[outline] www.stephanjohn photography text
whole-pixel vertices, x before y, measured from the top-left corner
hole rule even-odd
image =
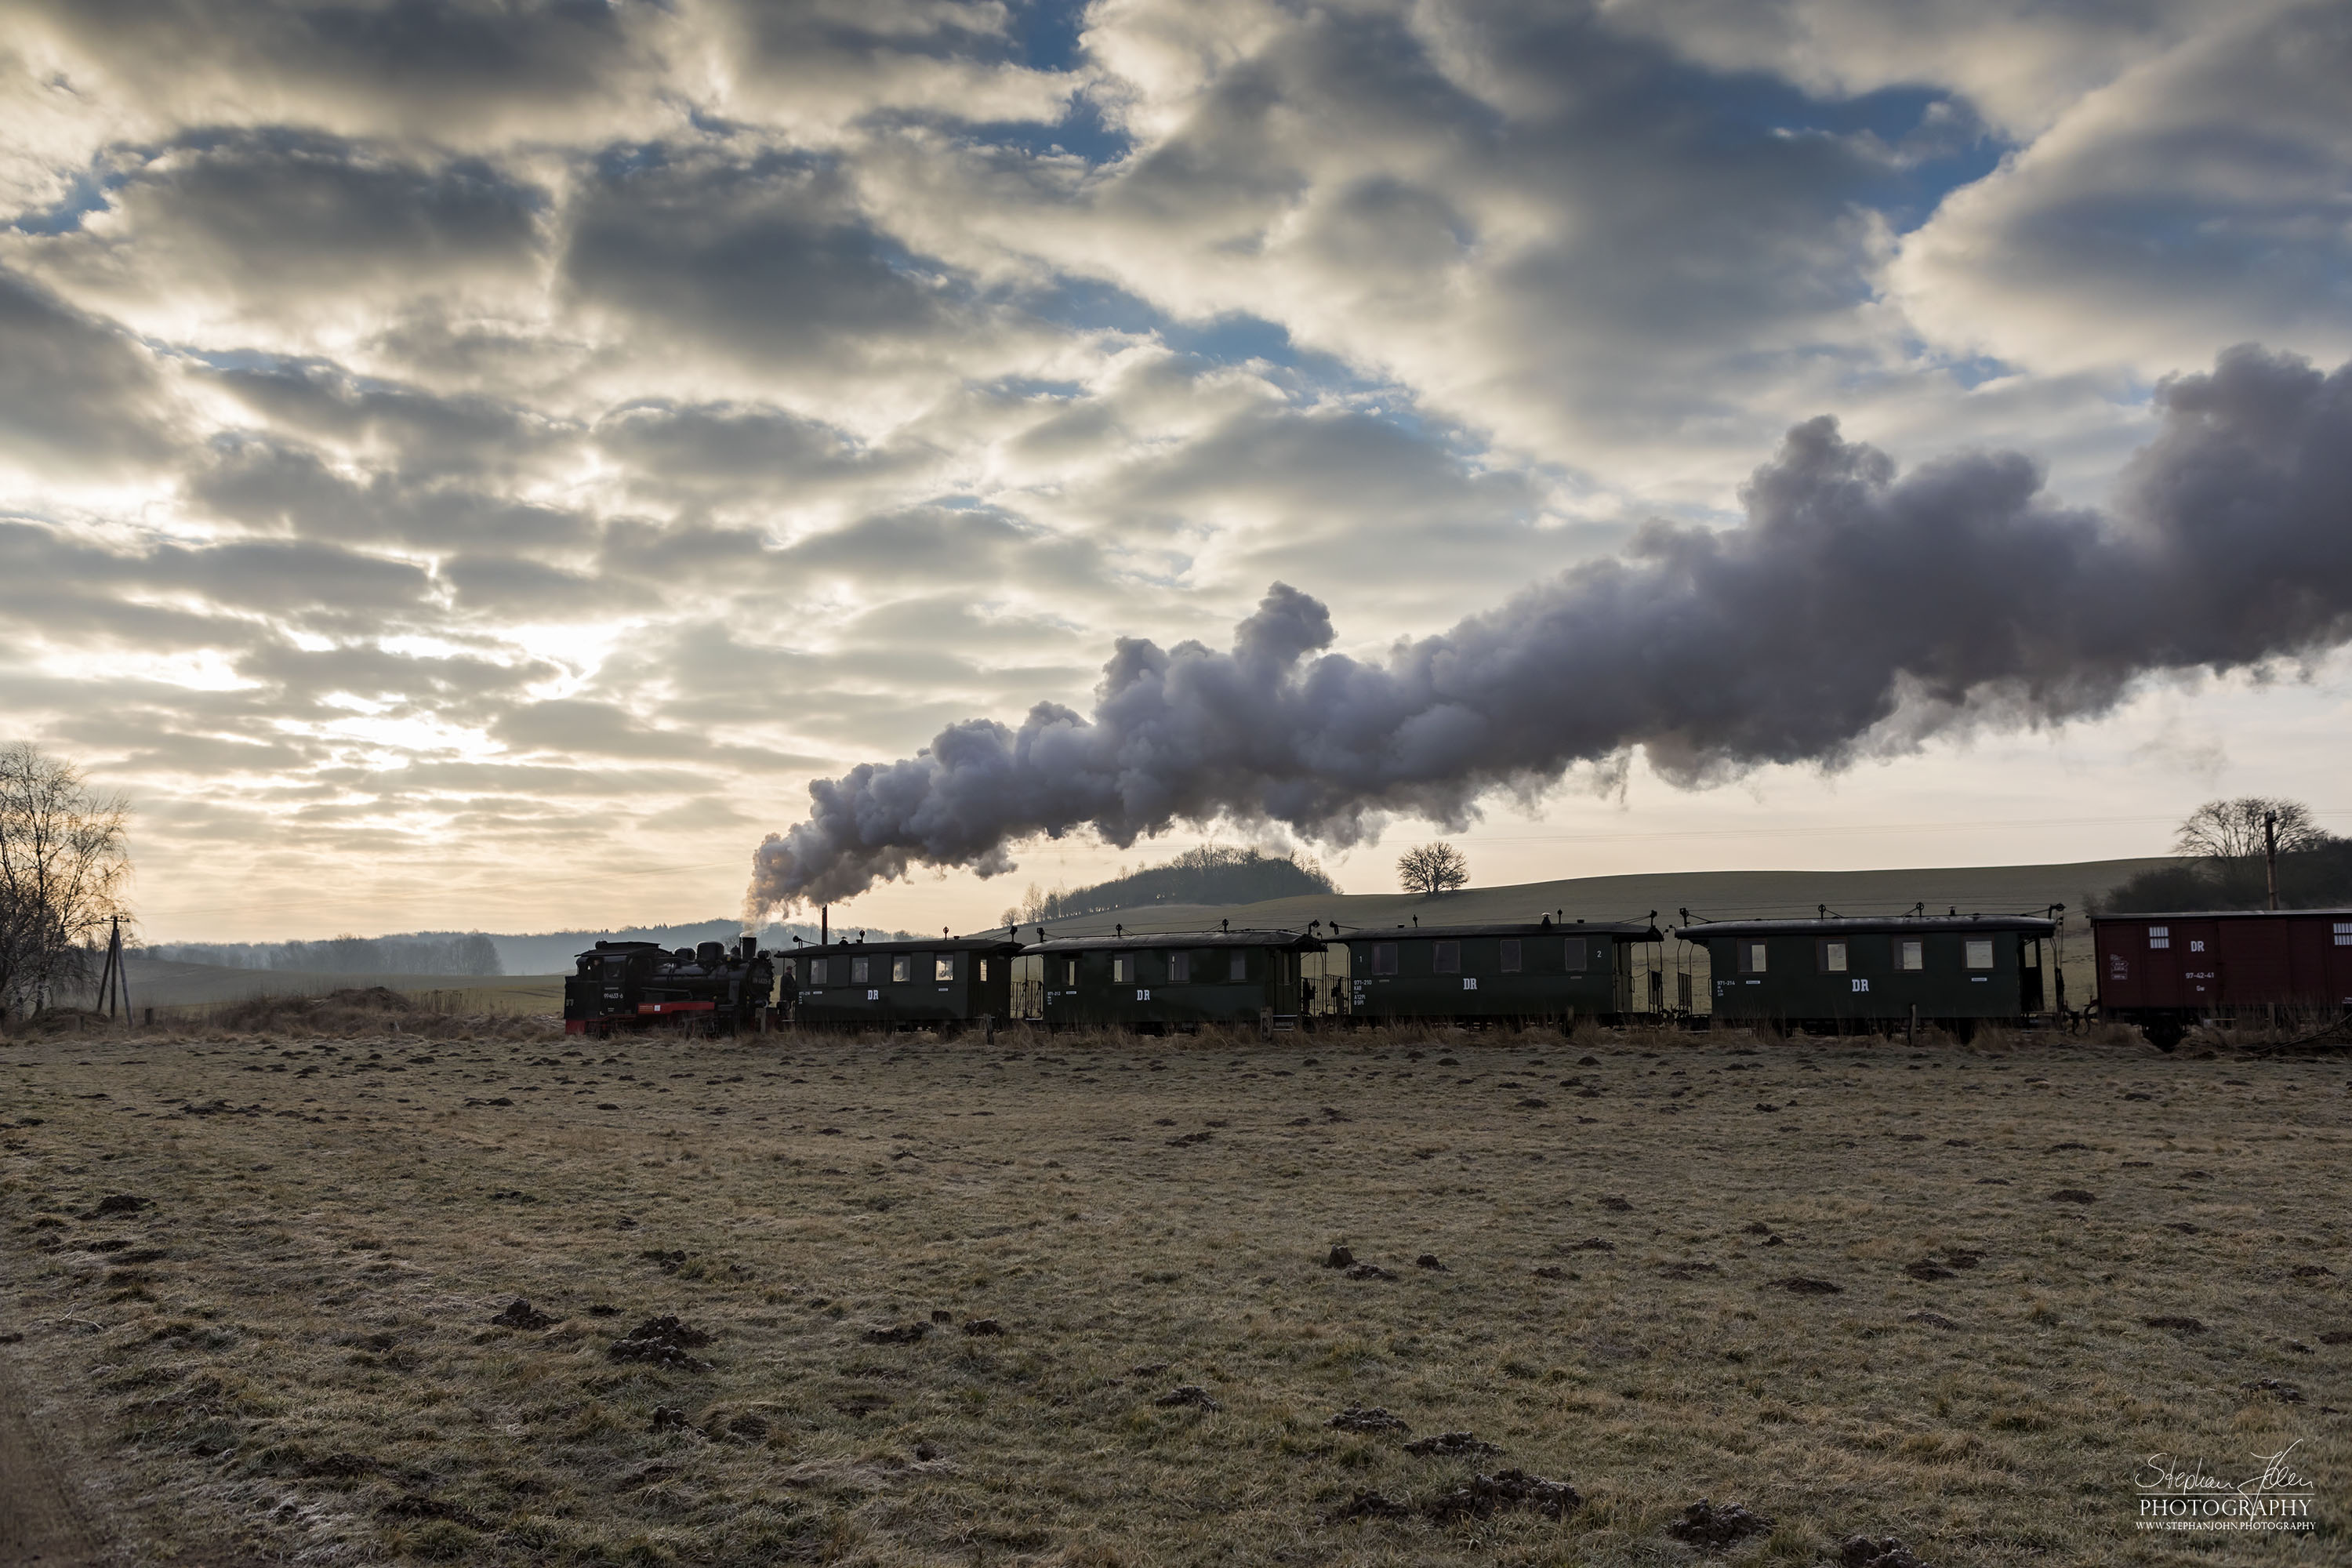
[[[2136,1471],[2136,1524],[2142,1531],[2308,1531],[2314,1529],[2315,1482],[2296,1469],[2292,1461],[2300,1441],[2273,1454],[2252,1456],[2253,1474],[2242,1479],[2228,1479],[2207,1472],[2203,1459],[2189,1461],[2163,1452],[2149,1457]],[[2231,1467],[2235,1474],[2245,1466]]]

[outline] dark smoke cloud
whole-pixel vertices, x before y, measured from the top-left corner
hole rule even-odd
[[[1665,776],[1687,784],[1762,763],[1845,761],[1884,724],[1908,742],[1957,721],[2032,723],[2099,713],[2152,671],[2237,668],[2309,654],[2352,638],[2352,364],[2324,376],[2305,360],[2243,347],[2159,390],[2164,425],[2127,470],[2113,516],[2049,503],[2035,463],[2015,452],[1963,452],[1899,475],[1885,454],[1843,439],[1829,416],[1797,425],[1745,489],[1746,524],[1722,531],[1652,522],[1621,559],[1582,564],[1442,634],[1398,645],[1381,664],[1326,652],[1334,630],[1319,602],[1277,583],[1224,650],[1120,638],[1089,716],[1040,703],[1017,730],[980,719],[949,726],[918,756],[813,783],[810,817],[757,849],[748,901],[761,908],[845,900],[919,863],[1001,873],[1019,840],[1088,827],[1120,847],[1183,821],[1277,823],[1325,842],[1351,843],[1393,811],[1461,823],[1485,791],[1550,782],[1570,766],[1641,748]]]

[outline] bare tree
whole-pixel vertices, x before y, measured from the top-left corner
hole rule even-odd
[[[1466,885],[1469,879],[1466,859],[1452,844],[1442,841],[1411,849],[1399,858],[1398,869],[1404,890],[1432,894],[1457,889]]]
[[[2264,816],[2276,814],[2277,848],[2282,854],[2320,847],[2332,837],[2316,825],[2309,809],[2299,802],[2263,797],[2242,797],[2232,800],[2211,800],[2200,806],[2179,826],[2174,846],[2180,854],[2215,860],[2240,860],[2261,858],[2265,852]]]
[[[23,742],[0,746],[0,1018],[48,1003],[59,988],[89,980],[89,953],[109,920],[124,912],[120,897],[130,868],[126,843],[130,804],[121,795],[95,793],[77,768]]]

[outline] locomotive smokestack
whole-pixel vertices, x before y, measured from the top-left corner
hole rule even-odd
[[[1828,416],[1797,425],[1742,491],[1746,522],[1720,531],[1654,520],[1618,559],[1582,563],[1441,634],[1396,644],[1377,662],[1326,651],[1335,636],[1324,605],[1277,582],[1224,650],[1119,638],[1087,715],[1043,702],[1015,729],[984,719],[950,725],[917,756],[813,782],[807,820],[759,846],[747,900],[762,910],[853,897],[919,864],[1008,872],[1018,840],[1087,828],[1120,847],[1183,822],[1277,825],[1340,847],[1377,835],[1388,816],[1408,812],[1460,828],[1489,790],[1538,788],[1578,763],[1622,763],[1637,746],[1664,779],[1694,786],[1769,763],[1825,763],[1907,749],[1953,727],[2037,725],[2104,713],[2152,672],[2265,668],[2352,639],[2352,364],[2325,376],[2305,360],[2244,346],[2158,388],[2159,434],[2128,465],[2111,513],[2061,507],[2043,495],[2038,465],[2020,453],[1963,451],[1900,474],[1885,454],[1843,438]]]

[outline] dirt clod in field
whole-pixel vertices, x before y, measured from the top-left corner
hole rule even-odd
[[[1616,1249],[1614,1244],[1596,1236],[1573,1243],[1566,1244],[1562,1250],[1570,1252],[1580,1251],[1612,1252]]]
[[[643,1363],[688,1371],[708,1371],[712,1363],[690,1356],[686,1352],[709,1344],[710,1334],[689,1326],[672,1314],[648,1320],[609,1346],[608,1356],[614,1361]]]
[[[1212,1411],[1219,1410],[1221,1406],[1201,1384],[1180,1385],[1157,1398],[1154,1402],[1156,1405],[1163,1407],[1188,1407]]]
[[[638,1256],[643,1259],[656,1264],[664,1274],[676,1274],[688,1259],[688,1255],[684,1250],[665,1250],[656,1248],[642,1250]]]
[[[1801,1276],[1792,1276],[1769,1281],[1770,1288],[1783,1289],[1793,1294],[1824,1296],[1843,1293],[1843,1287],[1829,1281]]]
[[[1002,1337],[1005,1331],[1001,1322],[992,1317],[970,1320],[963,1327],[962,1331],[968,1337]]]
[[[1328,1428],[1359,1433],[1403,1432],[1410,1430],[1408,1424],[1381,1406],[1367,1408],[1351,1405],[1336,1414],[1324,1424]]]
[[[1941,1314],[1927,1310],[1917,1310],[1906,1315],[1904,1321],[1948,1331],[1958,1330],[1958,1323]]]
[[[652,1428],[656,1431],[682,1430],[690,1427],[690,1422],[686,1411],[678,1407],[656,1405],[651,1415]]]
[[[929,1315],[932,1323],[942,1325],[950,1324],[953,1321],[953,1314],[945,1309],[933,1309]]]
[[[488,1321],[494,1325],[518,1330],[535,1331],[546,1329],[559,1321],[556,1317],[534,1309],[527,1299],[518,1298]]]
[[[1930,1259],[1924,1259],[1906,1266],[1903,1271],[1913,1279],[1927,1282],[1958,1278],[1953,1270],[1941,1267]]]
[[[1128,1375],[1132,1378],[1146,1378],[1154,1377],[1170,1370],[1172,1363],[1166,1362],[1157,1362],[1135,1365],[1129,1369]]]
[[[2141,1321],[2146,1327],[2194,1334],[2204,1333],[2207,1326],[2202,1321],[2192,1316],[2178,1315],[2144,1316]]]
[[[2080,1204],[2090,1204],[2097,1201],[2095,1194],[2085,1190],[2077,1188],[2067,1188],[2054,1191],[2050,1194],[2050,1201]]]
[[[1597,1057],[1589,1054],[1579,1058],[1577,1066],[1596,1067],[1602,1065]]]
[[[1347,1279],[1359,1280],[1392,1280],[1398,1278],[1394,1273],[1375,1264],[1362,1263],[1349,1268],[1344,1272]]]
[[[1415,1260],[1415,1266],[1424,1269],[1438,1271],[1447,1271],[1446,1266],[1434,1253],[1424,1253],[1418,1256]]]
[[[1574,1278],[1569,1271],[1559,1267],[1548,1265],[1536,1268],[1533,1271],[1534,1277],[1549,1280],[1562,1280]]]
[[[876,1344],[909,1344],[921,1342],[930,1331],[930,1323],[919,1321],[911,1321],[906,1324],[868,1329],[863,1336],[866,1342]]]
[[[1403,1446],[1406,1452],[1421,1458],[1447,1458],[1494,1455],[1502,1451],[1498,1446],[1487,1442],[1466,1431],[1451,1431],[1412,1441]]]
[[[1412,1508],[1376,1490],[1360,1490],[1345,1504],[1332,1510],[1327,1517],[1330,1522],[1339,1522],[1361,1519],[1404,1519],[1413,1516]]]
[[[1327,1268],[1342,1269],[1354,1267],[1356,1260],[1351,1249],[1344,1245],[1334,1245],[1321,1266]]]
[[[1689,1544],[1716,1549],[1727,1548],[1750,1536],[1769,1532],[1774,1521],[1769,1517],[1758,1514],[1738,1504],[1716,1506],[1705,1499],[1689,1506],[1666,1527],[1667,1533]]]
[[[607,1318],[619,1315],[621,1309],[609,1303],[595,1303],[583,1309],[588,1316],[599,1318]]]
[[[2045,1152],[2091,1152],[2091,1146],[2084,1142],[2069,1141],[2050,1145]]]
[[[1940,1255],[1944,1263],[1949,1267],[1958,1269],[1973,1269],[1983,1261],[1984,1255],[1978,1252],[1947,1247]]]
[[[1169,1145],[1172,1147],[1186,1147],[1194,1146],[1212,1141],[1214,1134],[1207,1130],[1181,1135],[1169,1141]]]
[[[1657,1266],[1656,1271],[1662,1278],[1684,1281],[1721,1274],[1719,1265],[1706,1261],[1685,1261],[1670,1262]]]
[[[1469,1480],[1430,1498],[1423,1505],[1423,1512],[1433,1521],[1444,1522],[1473,1518],[1484,1518],[1500,1511],[1528,1509],[1555,1519],[1564,1518],[1581,1505],[1581,1496],[1565,1482],[1542,1479],[1517,1469],[1506,1469],[1492,1476],[1475,1474]]]
[[[2321,1332],[2317,1337],[2321,1344],[2332,1346],[2352,1344],[2352,1330],[2333,1330]]]
[[[1906,1548],[1898,1539],[1891,1536],[1874,1538],[1858,1535],[1847,1538],[1839,1547],[1838,1562],[1841,1568],[1927,1568],[1923,1562]]]
[[[2298,1387],[2276,1377],[2266,1377],[2247,1382],[2242,1386],[2251,1392],[2271,1394],[2284,1403],[2294,1404],[2304,1403],[2305,1395]]]
[[[2314,1264],[2299,1265],[2291,1270],[2292,1278],[2302,1279],[2333,1278],[2333,1271],[2325,1266]]]
[[[1772,1227],[1763,1221],[1754,1221],[1744,1227],[1746,1234],[1760,1236],[1768,1236],[1772,1234]]]
[[[1517,1109],[1524,1109],[1540,1110],[1549,1108],[1549,1102],[1541,1098],[1529,1097],[1522,1099],[1516,1102]]]
[[[1633,1206],[1629,1201],[1622,1196],[1614,1195],[1608,1195],[1601,1198],[1599,1202],[1601,1208],[1613,1212],[1630,1212]]]

